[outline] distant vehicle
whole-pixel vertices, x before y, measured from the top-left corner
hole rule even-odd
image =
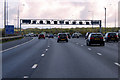
[[[57,42],[64,41],[68,42],[68,37],[66,33],[59,33],[58,36]]]
[[[120,41],[120,32],[117,33],[119,39]]]
[[[71,39],[71,35],[68,33],[66,33],[69,39]]]
[[[79,35],[75,33],[73,33],[72,36],[72,38],[79,38]]]
[[[82,34],[78,32],[74,33],[77,34],[80,38],[82,35]]]
[[[51,34],[47,37],[50,38],[54,38],[54,36],[55,35]]]
[[[43,34],[39,34],[38,37],[38,39],[42,39],[40,38],[45,39],[45,35]]]
[[[86,38],[86,42],[87,46],[90,46],[92,44],[100,44],[102,46],[106,45],[105,44],[103,36],[101,33],[90,33],[87,39]]]
[[[85,36],[85,39],[87,39],[90,33],[91,32],[87,32]]]
[[[106,32],[105,39],[106,42],[113,41],[115,42],[116,40],[118,43],[119,37],[116,32],[108,32],[107,34]]]

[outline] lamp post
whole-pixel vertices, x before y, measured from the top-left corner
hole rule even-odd
[[[105,35],[106,33],[106,7],[104,8],[105,10]]]
[[[20,32],[20,34],[22,34],[22,32],[21,32],[21,22],[19,23],[20,19],[19,18],[20,18],[20,5],[18,4],[18,14],[17,14],[17,17],[18,17],[18,23],[17,22],[18,30],[19,32]],[[26,6],[23,3],[22,6]],[[20,31],[19,31],[19,28],[20,28]],[[20,27],[19,27],[20,26]]]
[[[94,15],[93,11],[89,11],[87,12],[91,12],[92,16],[92,20],[93,22]],[[92,32],[93,30],[93,24],[92,26]]]
[[[4,0],[4,23],[5,35],[6,37],[6,0]]]

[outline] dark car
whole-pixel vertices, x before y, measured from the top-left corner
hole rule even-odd
[[[47,37],[50,38],[54,38],[54,36],[55,35],[51,34]]]
[[[38,39],[45,39],[45,35],[43,34],[39,34],[38,37]]]
[[[91,32],[87,32],[85,36],[85,39],[87,39],[90,33]]]
[[[68,37],[66,33],[59,33],[58,36],[57,42],[61,41],[65,41],[68,42]]]
[[[66,33],[69,39],[71,39],[71,35],[68,33]]]
[[[74,33],[72,36],[72,38],[79,38],[79,35]]]
[[[102,46],[106,45],[105,44],[103,35],[100,33],[90,33],[87,39],[86,38],[86,42],[87,46],[90,46],[92,44],[100,44]]]
[[[107,34],[106,32],[105,39],[106,42],[113,41],[115,42],[116,40],[118,43],[119,38],[116,32],[108,32]]]

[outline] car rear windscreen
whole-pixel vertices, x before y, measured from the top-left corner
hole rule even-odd
[[[110,33],[107,35],[111,36],[115,36],[117,34],[115,33]]]
[[[59,34],[60,37],[66,37],[66,34]]]
[[[92,37],[104,37],[100,34],[92,34],[91,38]]]

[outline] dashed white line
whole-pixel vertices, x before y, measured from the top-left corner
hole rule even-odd
[[[35,69],[38,65],[39,64],[34,64],[32,67],[32,69]]]
[[[41,55],[42,57],[46,55],[44,54]]]
[[[75,43],[78,44],[80,43]]]
[[[24,78],[30,78],[28,76],[24,76]]]
[[[48,51],[48,49],[45,50]]]
[[[33,38],[33,39],[29,41],[19,45],[12,47],[2,51],[0,51],[0,53],[13,49],[23,45],[28,43],[34,40],[36,38]]]
[[[103,54],[100,53],[96,53],[100,56]]]
[[[88,48],[88,50],[93,50],[90,48]]]
[[[48,48],[50,47],[49,45]]]
[[[120,67],[120,64],[116,62],[114,64]]]
[[[82,44],[81,46],[83,46]]]

